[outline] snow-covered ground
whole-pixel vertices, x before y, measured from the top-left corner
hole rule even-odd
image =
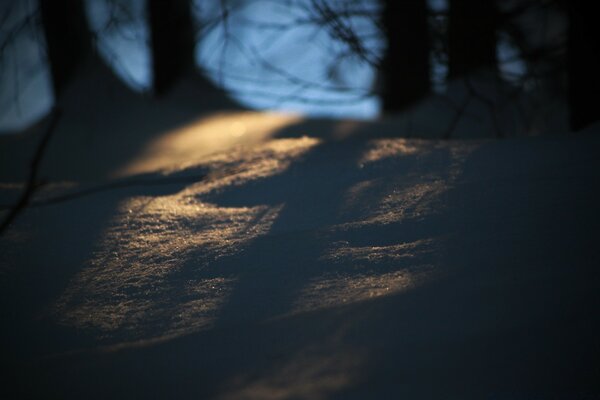
[[[100,104],[95,96],[64,102],[65,113],[44,158],[40,175],[49,181],[0,240],[0,313],[4,392],[17,390],[22,397],[67,398],[343,399],[388,398],[427,399],[600,399],[598,328],[600,324],[600,255],[597,244],[600,221],[600,137],[596,131],[582,135],[500,140],[433,140],[404,138],[403,123],[312,120],[298,116],[250,112],[214,103],[214,112],[195,113],[196,108],[210,109],[211,96],[201,106],[190,101],[190,93],[178,92],[161,104],[134,96],[103,82],[114,99]],[[0,138],[0,201],[10,205],[18,196],[40,128],[20,137]]]

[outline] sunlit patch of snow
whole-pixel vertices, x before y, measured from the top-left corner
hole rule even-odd
[[[436,180],[426,183],[414,185],[404,189],[395,189],[381,200],[380,206],[376,213],[368,221],[372,223],[384,223],[398,222],[406,218],[418,218],[435,212],[435,203],[441,194],[445,192],[448,188],[447,182],[440,180]]]
[[[212,170],[207,179],[190,187],[188,192],[197,196],[229,187],[241,185],[253,180],[257,180],[282,173],[290,166],[293,161],[321,142],[317,138],[303,137],[298,139],[282,139],[272,140],[264,144],[248,149],[239,147],[226,153],[220,153],[208,158],[193,167],[211,166]]]
[[[315,279],[303,290],[302,294],[296,302],[293,312],[302,312],[325,308],[340,306],[398,293],[412,288],[427,280],[433,271],[430,265],[411,265],[413,261],[431,252],[432,240],[418,240],[414,242],[385,246],[374,246],[352,247],[345,242],[337,242],[321,257],[321,261],[327,262],[335,272],[327,272]],[[365,265],[370,267],[365,269]],[[410,264],[410,268],[405,267]]]
[[[409,219],[421,218],[440,211],[442,206],[441,196],[452,187],[461,174],[465,160],[479,145],[475,142],[459,145],[446,142],[434,142],[410,139],[383,139],[372,141],[360,160],[359,165],[364,167],[381,162],[399,162],[411,156],[411,168],[393,177],[372,179],[358,182],[347,190],[344,200],[343,209],[355,210],[362,204],[364,210],[362,218],[340,225],[342,229],[367,225],[387,224]],[[425,172],[421,167],[426,163],[436,165],[436,168],[430,168]]]
[[[369,149],[358,162],[361,164],[376,162],[387,158],[405,155],[413,155],[425,151],[426,148],[431,147],[431,143],[424,141],[405,139],[382,139],[378,140],[374,140]]]
[[[277,115],[258,118],[254,113],[237,113],[205,120],[196,128],[188,127],[170,134],[172,143],[156,144],[156,151],[169,153],[164,146],[171,146],[170,164],[159,162],[142,168],[157,170],[166,176],[203,171],[203,176],[173,194],[131,197],[121,203],[116,215],[105,231],[85,269],[74,278],[56,305],[56,317],[65,324],[90,330],[108,343],[137,343],[171,337],[209,328],[220,315],[220,311],[237,284],[238,274],[218,268],[227,257],[238,254],[254,240],[267,234],[278,219],[285,204],[272,203],[244,206],[244,198],[240,197],[238,206],[219,205],[219,194],[283,173],[304,155],[323,142],[319,139],[309,137],[272,139],[268,126],[276,128],[294,120]],[[376,243],[386,235],[375,231],[388,224],[419,220],[440,211],[442,195],[451,188],[460,175],[464,161],[475,145],[457,145],[445,142],[425,142],[417,140],[388,139],[367,142],[363,157],[364,167],[353,166],[363,178],[369,176],[374,168],[383,173],[369,179],[357,179],[349,183],[339,206],[346,222],[320,227],[321,231],[342,239],[346,233],[367,227],[379,236],[370,238],[358,245],[340,241],[329,244],[316,262],[324,265],[324,270],[308,279],[289,309],[292,314],[360,302],[403,292],[427,281],[433,274],[429,252],[434,244],[432,237],[424,237],[408,243]],[[216,141],[212,149],[227,148],[199,157],[190,155],[203,144],[193,140]],[[250,136],[249,142],[223,145],[222,141],[239,140]],[[400,172],[388,177],[383,171],[390,169]],[[395,170],[397,162],[407,162],[402,169]],[[198,128],[202,139],[194,138]],[[153,156],[148,156],[147,162],[152,163]]]
[[[374,246],[352,247],[348,246],[347,242],[338,242],[320,259],[336,263],[340,263],[359,262],[364,261],[370,263],[389,262],[393,262],[415,257],[429,251],[428,248],[434,242],[430,239],[423,239],[412,242],[385,246]]]
[[[228,113],[221,113],[203,118],[164,134],[144,148],[138,156],[117,174],[119,176],[131,174],[179,169],[183,169],[183,163],[187,166],[204,159],[208,155],[226,150],[233,147],[242,145],[246,146],[263,143],[270,139],[275,132],[287,126],[298,122],[302,119],[299,115],[291,114],[248,112],[232,112]]]
[[[395,179],[388,182],[362,182],[353,187],[347,194],[345,208],[357,209],[357,204],[364,204],[363,217],[336,226],[335,230],[344,230],[358,228],[370,225],[383,225],[400,222],[407,219],[420,218],[438,212],[441,205],[439,200],[441,195],[449,189],[448,182],[444,179],[434,177],[431,181],[424,183],[405,182],[401,179]],[[361,185],[372,186],[379,185],[380,196],[361,198],[361,192],[367,192]],[[371,196],[368,192],[364,196]]]
[[[331,394],[339,391],[352,384],[359,375],[360,367],[364,357],[355,349],[347,349],[343,352],[331,352],[332,345],[327,341],[319,345],[291,355],[287,354],[282,354],[283,361],[275,363],[275,368],[260,376],[251,373],[237,377],[227,385],[228,392],[219,398],[225,400],[231,399],[242,400],[316,399],[328,399]]]
[[[361,301],[394,293],[407,289],[412,286],[412,277],[407,271],[396,271],[390,273],[365,275],[359,274],[339,275],[331,277],[320,277],[307,287],[302,295],[298,300],[294,308],[296,312],[310,311],[322,308],[334,307]]]
[[[401,158],[405,156],[414,155],[424,156],[435,150],[445,150],[451,153],[453,161],[453,170],[460,163],[473,151],[479,146],[478,142],[474,141],[464,143],[423,140],[419,139],[393,138],[388,138],[384,139],[379,139],[370,141],[369,146],[359,161],[360,165],[378,162],[392,158]]]
[[[121,211],[108,230],[88,266],[76,276],[57,304],[56,310],[63,323],[81,328],[89,328],[99,331],[98,335],[108,340],[137,340],[188,333],[210,326],[220,306],[227,297],[235,278],[218,276],[205,270],[212,261],[240,250],[244,243],[266,233],[279,212],[279,207],[223,208],[209,204],[191,203],[183,195],[176,195],[153,198],[137,197],[123,204]]]
[[[116,216],[106,231],[87,267],[75,277],[55,307],[58,317],[64,324],[97,330],[99,335],[112,342],[121,340],[134,341],[183,334],[209,327],[235,281],[235,277],[221,275],[210,268],[212,262],[240,251],[246,243],[267,233],[283,206],[223,207],[203,200],[203,195],[252,180],[263,178],[283,172],[291,162],[320,141],[316,139],[306,138],[273,140],[250,148],[239,148],[205,158],[197,167],[210,168],[206,178],[172,195],[133,197],[122,203]]]

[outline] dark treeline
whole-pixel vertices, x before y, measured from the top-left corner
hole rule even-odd
[[[41,0],[40,5],[42,24],[46,42],[47,52],[55,95],[59,97],[69,80],[83,60],[88,56],[92,49],[92,39],[87,24],[83,2],[79,0]]]
[[[430,90],[430,75],[421,72],[428,69],[432,43],[431,37],[437,33],[447,64],[449,80],[459,79],[482,70],[498,74],[497,48],[499,35],[504,33],[518,46],[522,59],[529,64],[549,63],[555,74],[549,79],[566,80],[570,125],[573,130],[579,130],[600,119],[600,112],[594,101],[600,96],[600,86],[598,54],[600,33],[591,2],[580,0],[569,1],[565,0],[526,0],[507,2],[468,0],[449,0],[447,12],[442,13],[444,20],[442,32],[433,32],[428,27],[428,19],[432,18],[431,12],[426,11],[426,0],[393,1],[385,0],[383,9],[382,24],[388,40],[388,46],[382,64],[382,70],[386,84],[382,97],[384,111],[399,111],[428,94]],[[565,43],[550,43],[532,44],[531,30],[553,28],[536,26],[536,16],[542,17],[552,9],[564,15],[567,26]]]
[[[153,70],[153,85],[155,93],[159,95],[166,93],[169,89],[182,75],[191,70],[194,64],[195,33],[194,31],[189,0],[173,0],[169,1],[159,0],[147,0],[148,15],[151,28],[151,42]]]
[[[518,47],[522,59],[527,63],[538,65],[544,62],[556,70],[556,79],[564,80],[568,91],[565,96],[570,112],[571,129],[579,130],[600,119],[600,113],[594,103],[600,93],[599,63],[596,59],[599,34],[590,3],[583,0],[514,0],[510,2],[467,0],[449,0],[447,10],[434,12],[429,9],[426,0],[381,0],[379,20],[380,28],[387,42],[386,48],[376,64],[383,82],[379,90],[384,112],[399,112],[413,105],[431,92],[431,56],[434,48],[440,49],[448,71],[447,80],[457,80],[482,71],[499,76],[497,53],[499,35],[504,34]],[[150,31],[153,75],[153,93],[158,96],[166,94],[175,82],[193,69],[195,44],[198,37],[193,21],[191,0],[146,0],[147,19]],[[40,11],[55,95],[58,99],[81,61],[87,57],[93,47],[93,37],[87,23],[83,2],[79,0],[40,0]],[[547,12],[549,8],[562,14],[568,27],[563,43],[534,43],[529,29],[537,23],[535,17]],[[330,3],[339,5],[340,1],[311,0],[306,2],[317,9],[336,10]],[[340,24],[340,19],[333,17],[320,20],[321,24]],[[435,19],[443,21],[433,29],[431,21]],[[224,24],[228,16],[223,12]],[[351,5],[357,2],[346,0]]]

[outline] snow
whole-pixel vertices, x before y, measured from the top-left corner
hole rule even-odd
[[[450,140],[406,138],[401,118],[370,122],[309,119],[296,115],[262,113],[225,107],[216,94],[204,104],[189,103],[194,91],[208,91],[201,81],[189,82],[162,103],[129,94],[106,77],[80,83],[96,96],[66,98],[64,116],[45,156],[41,175],[51,183],[39,190],[34,202],[3,235],[0,244],[0,274],[2,362],[9,384],[1,388],[25,396],[68,398],[208,398],[221,399],[448,398],[453,399],[584,398],[598,395],[599,259],[596,243],[599,226],[600,137],[597,130],[580,135],[494,140]],[[9,205],[21,189],[31,148],[41,129],[17,138],[1,138],[0,200]],[[101,187],[110,182],[121,184],[45,205],[58,196]]]

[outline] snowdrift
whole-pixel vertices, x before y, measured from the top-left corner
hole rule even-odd
[[[48,181],[0,241],[2,358],[9,384],[2,388],[22,395],[64,398],[216,398],[222,399],[445,398],[457,399],[588,398],[598,397],[599,257],[596,244],[599,228],[600,135],[592,133],[583,136],[496,140],[431,140],[402,138],[401,127],[368,122],[309,120],[297,116],[242,111],[177,114],[160,126],[152,122],[151,107],[129,99],[128,112],[109,107],[90,132],[82,132],[85,107],[75,116],[66,115],[40,170]],[[1,202],[9,206],[21,189],[28,155],[19,153],[35,137],[3,140],[3,160]]]

